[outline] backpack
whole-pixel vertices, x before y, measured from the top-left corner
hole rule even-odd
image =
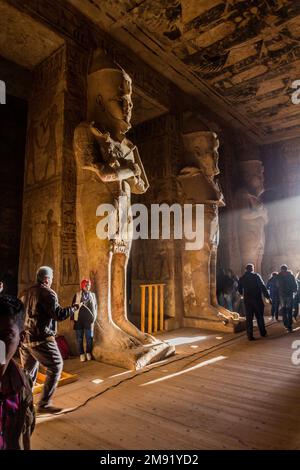
[[[68,359],[70,355],[70,349],[68,344],[64,336],[63,335],[59,335],[55,338],[59,350],[63,359],[64,360]]]

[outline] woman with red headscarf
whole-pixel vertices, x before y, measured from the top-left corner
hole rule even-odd
[[[97,317],[97,302],[95,294],[91,292],[91,282],[88,278],[81,281],[81,290],[77,292],[73,299],[73,304],[79,304],[79,310],[77,310],[71,318],[74,322],[74,329],[76,333],[77,344],[81,362],[92,360],[93,332],[94,323]],[[84,352],[84,336],[86,341],[86,349]]]

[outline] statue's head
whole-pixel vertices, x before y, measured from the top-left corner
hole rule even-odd
[[[218,175],[220,171],[218,165],[219,154],[218,153],[219,142],[217,136],[214,132],[204,131],[198,131],[182,135],[185,148],[188,154],[187,157],[189,164],[192,164],[198,167],[207,176],[212,177]]]
[[[249,160],[240,162],[239,167],[243,180],[243,181],[250,193],[254,195],[259,196],[264,192],[264,168],[262,162],[258,160]]]
[[[131,128],[132,100],[132,83],[131,79],[124,70],[116,68],[104,68],[90,74],[88,78],[88,119],[97,123],[104,127],[108,131],[113,134],[122,135],[126,133]]]

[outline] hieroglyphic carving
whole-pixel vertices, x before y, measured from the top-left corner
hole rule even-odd
[[[46,261],[57,270],[59,266],[60,186],[62,151],[64,94],[63,90],[64,62],[65,53],[64,48],[60,48],[34,70],[32,88],[29,104],[28,121],[29,120],[26,148],[25,171],[23,224],[21,240],[20,273],[20,283],[23,288],[34,281],[36,269]],[[54,285],[58,285],[58,280],[55,276]]]
[[[88,57],[70,43],[66,47],[66,73],[67,89],[65,94],[64,111],[65,115],[63,149],[63,168],[62,172],[63,176],[62,197],[61,208],[62,206],[61,257],[61,285],[77,285],[79,272],[78,267],[76,232],[76,165],[73,150],[73,141],[74,131],[79,122],[83,120],[85,116],[86,94],[86,81],[88,61]]]
[[[51,178],[57,176],[58,166],[57,133],[58,125],[62,123],[58,119],[62,117],[62,113],[58,109],[58,104],[54,103],[50,108],[41,113],[36,120],[32,115],[28,130],[28,158],[26,178],[26,185],[31,185],[42,182]]]
[[[20,255],[19,283],[24,288],[35,281],[35,274],[39,266],[44,264],[49,265],[56,270],[59,265],[59,244],[60,210],[59,199],[60,190],[58,182],[42,185],[24,192],[24,211]],[[58,279],[55,275],[54,282],[55,287],[58,283]],[[51,198],[48,197],[51,193]]]

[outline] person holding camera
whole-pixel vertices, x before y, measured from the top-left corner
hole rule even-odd
[[[78,350],[81,362],[90,361],[92,358],[93,336],[94,323],[97,317],[97,304],[96,295],[91,290],[91,282],[88,278],[81,281],[81,290],[77,292],[73,299],[73,304],[79,304],[80,307],[71,318],[74,322],[74,328],[76,335]],[[86,351],[84,351],[84,336],[86,341]]]

